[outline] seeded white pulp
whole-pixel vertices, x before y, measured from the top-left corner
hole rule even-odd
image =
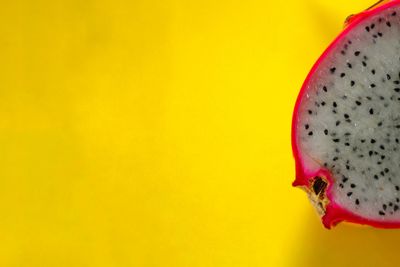
[[[297,138],[300,153],[305,165],[311,169],[320,168],[328,170],[333,176],[332,192],[335,202],[350,211],[363,217],[376,220],[395,221],[400,220],[400,87],[400,8],[391,8],[358,24],[340,40],[319,65],[307,86],[299,107]]]

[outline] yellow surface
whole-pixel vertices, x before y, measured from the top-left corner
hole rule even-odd
[[[292,109],[301,84],[312,64],[325,47],[340,30],[346,16],[371,5],[374,1],[210,1],[3,1],[0,8],[0,266],[34,267],[39,266],[158,266],[162,267],[253,266],[389,266],[397,262],[400,231],[385,231],[342,224],[331,232],[324,229],[303,192],[290,187],[295,175],[290,143],[290,128]]]

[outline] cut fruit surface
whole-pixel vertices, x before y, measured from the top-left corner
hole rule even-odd
[[[310,198],[323,218],[323,224],[329,228],[342,220],[385,228],[400,227],[400,1],[393,1],[354,16],[349,24],[341,34],[329,47],[315,64],[303,85],[295,107],[292,129],[292,142],[296,165],[296,179],[293,184],[306,190]]]

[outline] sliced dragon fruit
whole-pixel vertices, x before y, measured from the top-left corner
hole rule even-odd
[[[394,0],[351,17],[345,29],[333,42],[314,65],[304,83],[297,100],[293,117],[292,132],[292,141],[293,151],[296,162],[296,178],[292,185],[304,188],[320,214],[325,227],[330,228],[340,222],[345,221],[383,228],[400,228],[400,0]]]

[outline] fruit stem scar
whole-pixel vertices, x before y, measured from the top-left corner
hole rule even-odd
[[[329,201],[326,195],[326,191],[329,185],[328,180],[324,177],[318,176],[316,176],[309,179],[309,185],[305,187],[301,187],[307,192],[309,199],[316,209],[316,210],[320,216],[321,216],[325,215],[326,209],[327,204],[328,205]]]
[[[312,183],[312,188],[315,194],[321,199],[325,198],[324,197],[325,190],[327,186],[327,182],[322,178],[318,176],[316,177],[315,177]]]

